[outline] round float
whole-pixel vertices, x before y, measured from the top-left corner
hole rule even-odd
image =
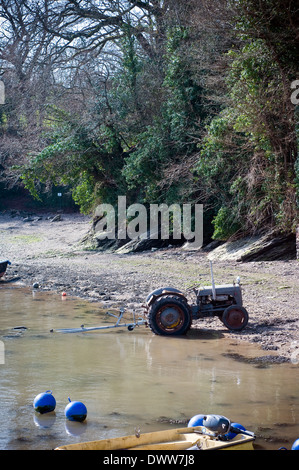
[[[56,405],[56,401],[53,395],[52,396],[52,391],[49,390],[44,393],[41,393],[35,397],[33,404],[33,406],[36,412],[38,412],[42,414],[50,412],[55,410]]]
[[[68,398],[69,402],[67,406],[65,408],[65,415],[68,420],[73,421],[77,421],[82,422],[86,419],[87,415],[87,409],[85,405],[82,402],[78,401],[73,401],[72,402],[70,398]]]

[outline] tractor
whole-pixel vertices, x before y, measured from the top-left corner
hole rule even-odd
[[[195,293],[196,299],[195,305],[189,305],[187,298],[183,292],[173,287],[163,287],[155,290],[148,295],[146,299],[145,311],[148,325],[155,334],[167,336],[185,334],[190,328],[193,320],[216,316],[230,330],[235,331],[239,331],[246,327],[248,320],[248,314],[242,303],[242,296],[239,277],[233,284],[223,285],[215,285],[212,266],[212,262],[210,262],[211,278],[212,282],[210,286],[197,289],[193,289]]]

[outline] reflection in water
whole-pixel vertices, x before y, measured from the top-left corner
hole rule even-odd
[[[54,424],[56,420],[56,414],[53,410],[52,412],[46,413],[47,414],[34,413],[34,424],[38,427],[42,429],[46,429],[49,428],[54,425]]]
[[[86,431],[87,427],[87,423],[85,422],[78,422],[65,420],[65,427],[66,433],[70,436],[81,436]]]
[[[1,422],[0,449],[50,449],[62,444],[117,436],[134,433],[134,429],[140,427],[142,432],[168,428],[174,426],[184,426],[193,415],[201,413],[214,413],[221,414],[244,425],[258,435],[257,442],[259,446],[276,449],[283,444],[290,448],[292,443],[299,435],[299,403],[298,390],[299,380],[296,366],[285,364],[272,366],[262,369],[233,359],[234,355],[263,355],[262,351],[226,339],[224,334],[211,331],[192,331],[184,338],[166,338],[154,335],[144,327],[136,328],[132,333],[125,329],[89,333],[63,334],[54,331],[59,328],[73,328],[81,325],[96,326],[111,321],[96,305],[69,298],[62,300],[59,295],[34,292],[22,289],[1,287],[1,312],[0,339],[5,345],[5,363],[0,365],[0,398]],[[32,404],[36,395],[49,389],[53,391],[57,403],[55,412],[42,416],[34,412]],[[85,423],[70,422],[65,419],[64,410],[68,402],[68,396],[85,404],[89,412]]]

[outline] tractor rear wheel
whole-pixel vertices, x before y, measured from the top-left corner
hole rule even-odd
[[[176,296],[169,295],[158,298],[150,307],[148,314],[148,320],[150,328],[156,335],[183,335],[190,329],[192,321],[192,317],[187,302],[183,299]]]
[[[236,331],[239,331],[246,327],[246,326],[248,322],[248,314],[245,308],[240,306],[235,305],[231,305],[224,311],[221,320],[228,329]]]

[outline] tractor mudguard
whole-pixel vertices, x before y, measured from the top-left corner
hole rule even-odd
[[[187,300],[184,294],[179,290],[175,288],[171,287],[163,287],[153,291],[147,296],[146,300],[146,304],[148,307],[158,298],[165,295],[176,295],[181,298],[183,298],[187,303]]]

